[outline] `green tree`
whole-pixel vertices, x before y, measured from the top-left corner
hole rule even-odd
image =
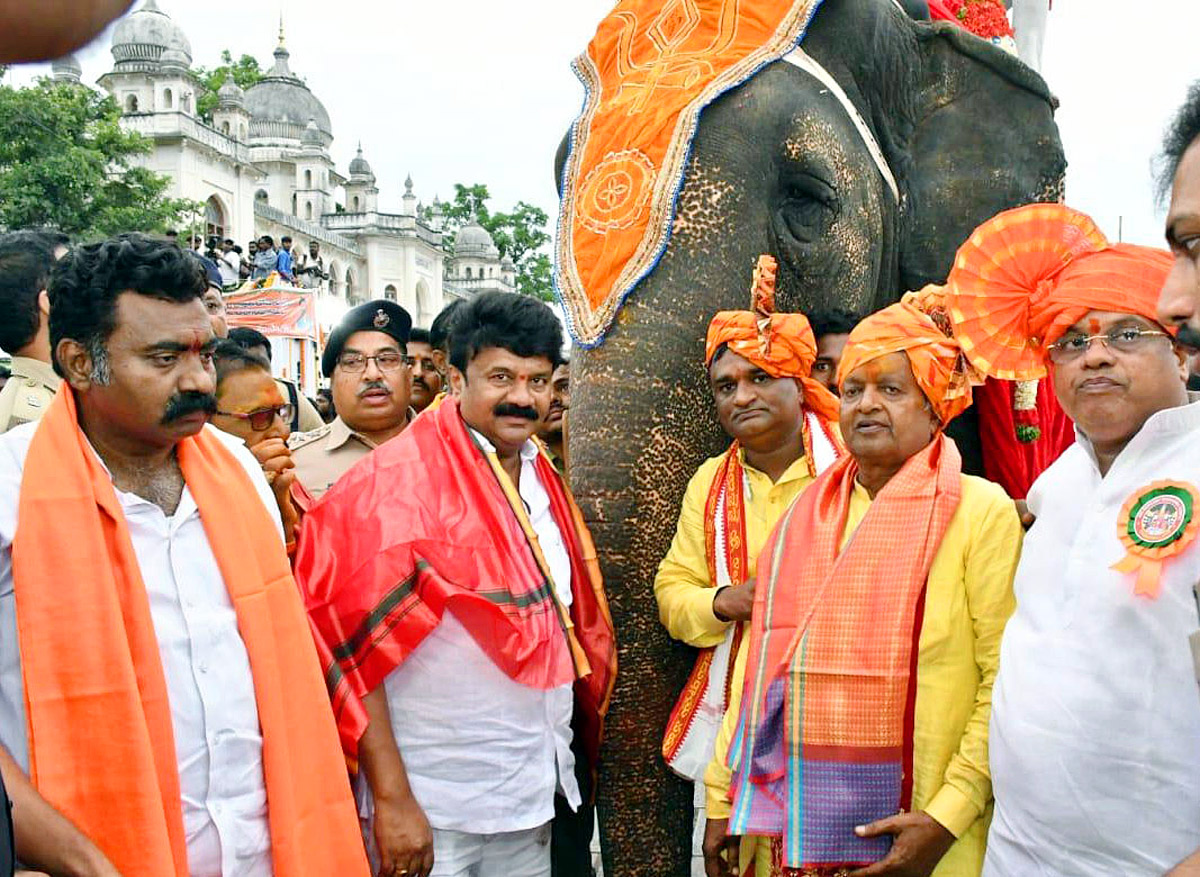
[[[546,229],[548,218],[544,210],[520,200],[510,212],[491,212],[488,207],[490,195],[487,185],[477,183],[470,186],[456,183],[454,201],[442,204],[445,231],[444,238],[447,250],[452,254],[454,238],[459,230],[474,216],[480,225],[490,233],[502,256],[508,255],[515,265],[518,292],[547,301],[553,300],[550,257],[545,250],[551,239]],[[426,208],[425,219],[429,218],[432,208]]]
[[[211,70],[201,67],[195,67],[193,71],[201,86],[202,92],[197,102],[197,112],[203,121],[210,124],[219,100],[217,91],[231,75],[235,83],[243,89],[247,89],[265,76],[256,58],[245,53],[235,62],[230,51],[226,49],[221,52],[221,64]]]
[[[84,239],[129,231],[163,231],[200,209],[195,202],[165,196],[171,180],[135,163],[135,159],[150,152],[152,142],[137,133],[124,130],[119,123],[121,115],[117,102],[86,87],[41,79],[34,87],[16,88],[0,84],[0,152],[0,227],[53,226],[76,238]]]

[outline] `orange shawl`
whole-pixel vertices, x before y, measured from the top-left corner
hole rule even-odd
[[[42,795],[98,845],[125,877],[187,877],[188,867],[170,704],[145,588],[126,523],[110,477],[79,428],[73,392],[61,389],[41,422],[30,447],[23,474],[13,564],[32,780]],[[310,629],[282,545],[270,517],[241,466],[215,437],[202,433],[177,444],[178,462],[195,501],[233,604],[250,661],[263,737],[263,761],[275,875],[286,877],[367,874],[367,864],[335,728]]]

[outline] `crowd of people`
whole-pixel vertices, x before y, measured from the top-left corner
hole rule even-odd
[[[592,874],[593,806],[605,716],[617,672],[616,637],[594,544],[570,490],[570,375],[560,320],[543,302],[506,292],[453,301],[425,330],[388,299],[354,306],[328,337],[320,365],[329,387],[314,400],[272,375],[270,339],[227,323],[222,292],[233,276],[323,276],[318,244],[301,260],[265,235],[241,255],[232,240],[210,242],[208,258],[168,238],[134,232],[83,245],[42,229],[0,234],[0,346],[13,357],[0,403],[0,771],[11,802],[17,860],[52,875],[573,877]],[[1111,243],[1088,217],[1060,204],[1029,204],[987,220],[960,249],[949,277],[873,314],[776,312],[774,259],[760,258],[748,309],[711,314],[704,349],[697,349],[729,447],[692,476],[653,588],[663,625],[698,654],[662,740],[666,764],[707,791],[703,852],[708,876],[1200,875],[1200,487],[1200,462],[1189,453],[1200,423],[1187,389],[1189,351],[1200,350],[1200,88],[1194,89],[1168,137],[1168,250]],[[997,484],[967,473],[947,430],[985,378],[1045,379],[1076,430],[1076,441],[1039,477],[1021,508]]]

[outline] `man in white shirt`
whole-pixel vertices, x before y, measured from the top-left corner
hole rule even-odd
[[[587,873],[564,865],[562,824],[589,804],[589,782],[615,668],[612,628],[589,537],[560,475],[532,439],[549,407],[553,369],[561,360],[561,326],[547,306],[517,294],[488,293],[463,305],[451,344],[452,379],[460,393],[427,412],[344,474],[307,515],[296,554],[296,575],[306,594],[310,615],[354,689],[364,697],[371,723],[360,744],[359,757],[374,800],[373,836],[382,873],[446,877],[540,877],[551,874],[552,855],[563,875]]]
[[[366,874],[366,866],[320,666],[288,568],[275,501],[258,465],[237,440],[206,425],[215,407],[212,350],[216,340],[202,301],[205,271],[193,257],[169,244],[138,234],[76,249],[61,261],[51,280],[51,349],[64,385],[40,423],[23,425],[0,437],[0,743],[45,800],[93,841],[117,870],[91,869],[84,873],[154,876],[184,872],[200,877]],[[304,826],[321,823],[321,839]],[[289,775],[303,763],[304,779]]]
[[[1108,242],[1088,217],[1059,205],[1035,205],[1006,213],[978,229],[964,248],[988,255],[988,271],[949,280],[955,314],[971,313],[980,333],[1009,342],[1001,358],[1022,350],[1012,366],[1047,365],[1057,399],[1075,425],[1077,441],[1033,483],[1027,502],[1036,520],[1026,537],[1014,584],[1017,608],[1004,633],[992,701],[989,758],[995,801],[983,873],[989,877],[1058,877],[1064,875],[1158,877],[1200,846],[1200,700],[1188,640],[1200,625],[1194,586],[1200,578],[1200,509],[1199,406],[1187,404],[1185,354],[1156,317],[1156,300],[1173,261],[1165,251]],[[955,266],[975,261],[961,250]],[[1013,293],[1014,283],[1027,295],[1023,305]]]

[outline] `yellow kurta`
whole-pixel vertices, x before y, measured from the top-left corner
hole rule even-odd
[[[717,619],[712,608],[714,594],[706,557],[704,511],[712,483],[724,455],[710,458],[701,465],[688,484],[682,504],[676,532],[668,552],[660,565],[653,585],[661,620],[673,637],[699,648],[716,646],[723,640],[730,623]],[[807,459],[803,455],[792,463],[775,484],[767,475],[747,464],[742,450],[739,454],[745,476],[744,502],[749,576],[754,576],[757,556],[782,514],[812,480]]]
[[[918,653],[913,758],[913,808],[925,811],[958,838],[933,873],[937,877],[976,877],[981,871],[992,803],[987,746],[992,687],[998,665],[1001,634],[1015,606],[1012,587],[1023,535],[1013,503],[999,486],[979,478],[963,475],[961,502],[950,522],[930,568]],[[708,818],[728,818],[731,808],[727,797],[732,777],[725,760],[736,725],[744,679],[746,649],[742,649],[735,664],[730,705],[716,744],[716,756],[706,772]],[[843,547],[869,509],[871,500],[865,489],[855,483],[842,540]],[[769,875],[769,855],[758,855],[757,875]],[[749,844],[743,844],[743,861],[750,855]]]

